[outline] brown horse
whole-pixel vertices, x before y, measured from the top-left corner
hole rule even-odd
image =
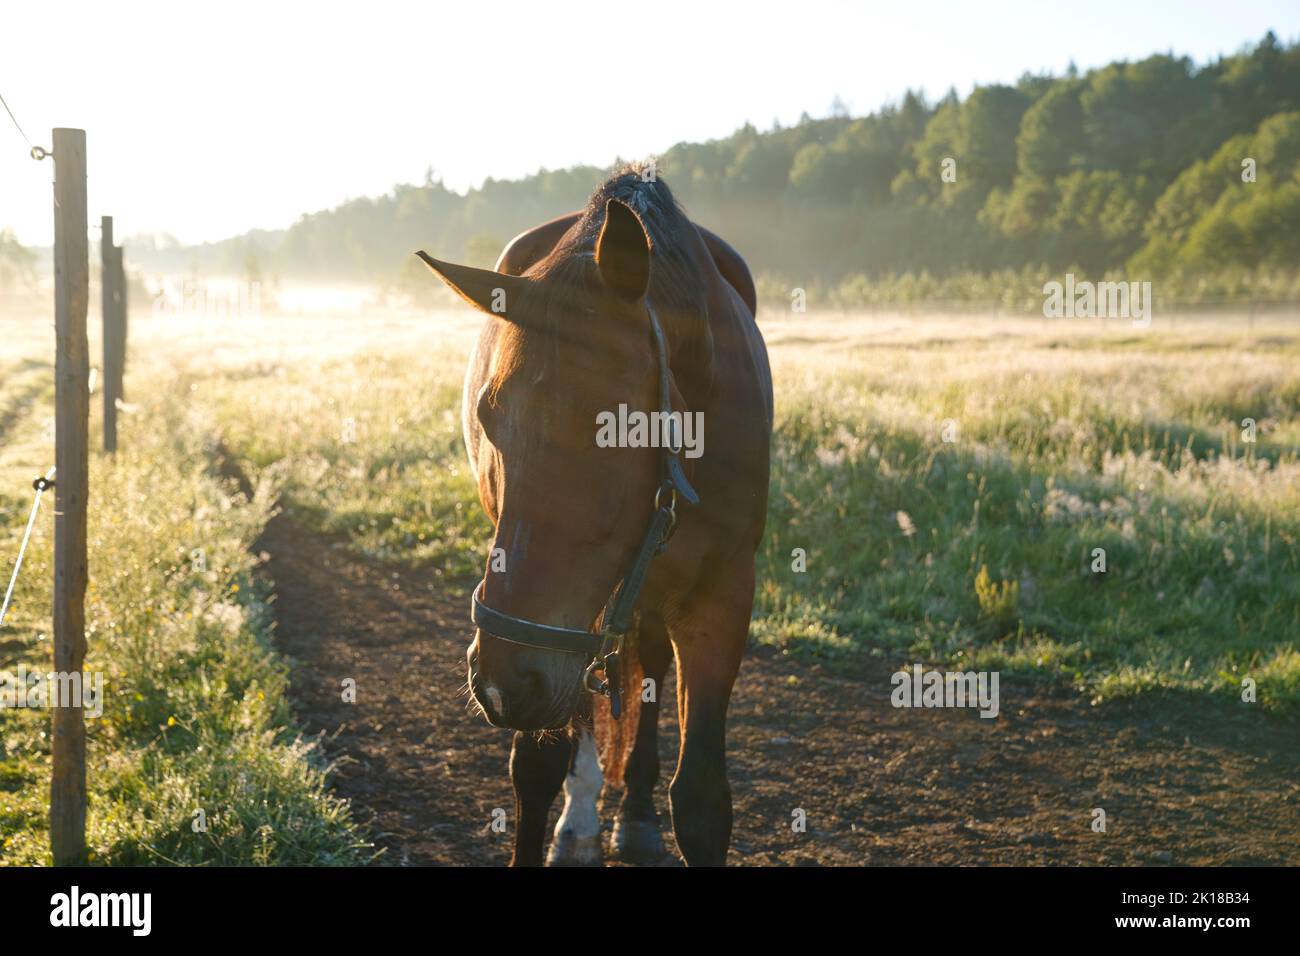
[[[659,771],[656,735],[658,696],[671,652],[676,658],[681,747],[668,798],[677,845],[687,864],[722,865],[731,831],[731,799],[725,764],[725,720],[730,694],[746,644],[755,583],[754,560],[766,520],[773,396],[766,350],[755,320],[755,291],[746,263],[726,242],[688,221],[665,184],[635,166],[613,176],[594,192],[585,210],[536,227],[511,241],[492,272],[420,258],[469,303],[490,315],[469,364],[463,400],[464,436],[482,503],[497,529],[475,604],[476,634],[468,652],[470,692],[490,724],[516,729],[510,767],[518,806],[514,865],[542,864],[546,816],[563,784],[567,801],[550,852],[551,863],[599,862],[600,844],[595,798],[602,782],[589,722],[591,689],[613,690],[614,697],[594,710],[610,785],[624,784],[612,845],[616,855],[638,861],[664,852],[652,795]],[[676,421],[659,444],[655,430],[618,427],[618,442],[600,439],[600,425],[653,412]],[[618,725],[610,720],[620,692],[627,709]],[[622,614],[628,627],[610,627]]]

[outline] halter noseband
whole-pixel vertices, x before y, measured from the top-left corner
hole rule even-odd
[[[621,712],[619,658],[652,559],[664,551],[677,525],[676,506],[678,494],[689,504],[698,504],[700,498],[686,478],[680,459],[680,434],[674,447],[663,447],[660,458],[660,481],[654,497],[654,511],[635,559],[604,607],[600,632],[542,624],[500,612],[485,605],[481,597],[486,580],[474,590],[471,620],[478,629],[507,642],[556,652],[582,654],[590,658],[583,680],[585,690],[610,697],[612,716],[617,719]],[[653,309],[646,303],[658,365],[660,408],[666,422],[672,411],[671,380],[665,335]]]

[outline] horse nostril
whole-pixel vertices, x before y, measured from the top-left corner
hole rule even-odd
[[[502,715],[502,697],[500,692],[495,686],[487,685],[484,690],[484,695],[492,712],[498,715]]]

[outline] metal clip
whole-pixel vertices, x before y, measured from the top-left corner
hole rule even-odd
[[[621,691],[620,654],[623,638],[607,632],[602,647],[602,653],[598,653],[588,665],[584,673],[583,682],[584,688],[591,693],[608,697],[611,705],[611,713],[615,720],[621,716]],[[604,647],[609,646],[612,639],[612,649],[604,653]],[[596,676],[598,672],[604,674],[604,680]]]
[[[603,672],[605,668],[604,660],[598,656],[590,662],[585,671],[583,680],[585,689],[590,693],[608,696],[608,681],[599,679],[595,676],[597,671]]]

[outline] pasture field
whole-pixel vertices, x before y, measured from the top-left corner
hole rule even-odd
[[[753,638],[798,654],[851,664],[862,653],[1050,675],[1098,699],[1160,689],[1237,696],[1244,676],[1255,680],[1265,709],[1292,709],[1300,697],[1300,329],[1286,324],[1232,333],[1206,321],[1141,331],[1122,325],[823,315],[769,320],[765,325],[776,378],[777,417],[768,531],[761,559]],[[236,375],[206,361],[188,373],[212,407],[231,448],[255,469],[274,468],[295,508],[321,530],[343,535],[369,558],[413,566],[461,585],[481,572],[489,528],[480,511],[460,440],[459,387],[475,318],[454,314],[375,328],[372,340],[346,355],[331,350]],[[794,571],[793,550],[806,551],[806,572]],[[1093,572],[1097,547],[1105,550],[1105,573]],[[1243,441],[1244,419],[1256,422],[1254,441]]]
[[[1300,321],[1157,321],[1146,331],[1119,324],[828,314],[760,317],[770,347],[777,395],[770,510],[751,637],[760,660],[778,659],[786,669],[769,690],[821,674],[844,694],[887,700],[890,686],[877,675],[917,662],[993,671],[1090,706],[1237,707],[1237,731],[1293,738],[1300,694]],[[88,670],[104,671],[109,695],[103,718],[91,722],[89,840],[97,863],[358,863],[374,857],[368,834],[328,784],[327,765],[290,704],[295,662],[275,640],[276,609],[292,599],[259,568],[262,535],[280,508],[302,533],[275,539],[310,552],[323,541],[406,590],[416,586],[465,611],[490,540],[460,440],[460,378],[479,319],[465,310],[391,314],[372,311],[222,319],[220,323],[164,316],[134,318],[119,459],[92,458]],[[0,539],[6,581],[31,502],[30,481],[53,457],[44,422],[53,413],[49,323],[6,323],[0,389]],[[0,860],[43,863],[49,725],[43,711],[0,710]],[[43,663],[48,655],[49,510],[42,509],[10,619],[0,634],[0,670]],[[417,724],[428,703],[417,695],[393,704]],[[191,827],[195,808],[215,807],[199,840]],[[1254,681],[1257,704],[1241,703],[1242,680]],[[764,838],[741,830],[741,852]],[[226,476],[237,467],[249,495]]]
[[[285,694],[289,673],[271,645],[268,596],[250,547],[263,529],[277,492],[269,477],[250,500],[234,494],[215,472],[210,449],[216,426],[203,407],[186,399],[164,356],[150,364],[147,345],[137,350],[127,392],[136,409],[119,419],[119,454],[115,462],[97,453],[90,462],[89,584],[86,600],[87,673],[102,672],[105,698],[101,717],[88,720],[88,844],[91,863],[109,865],[190,864],[346,864],[367,860],[371,850],[351,822],[346,804],[326,790],[324,769],[311,744],[295,733]],[[0,323],[6,344],[0,371],[0,536],[6,585],[32,502],[31,479],[53,463],[53,332],[47,317]],[[49,714],[44,709],[0,708],[0,864],[48,864]],[[0,641],[0,678],[49,669],[53,495],[46,494]],[[91,444],[100,447],[99,415],[91,414]]]

